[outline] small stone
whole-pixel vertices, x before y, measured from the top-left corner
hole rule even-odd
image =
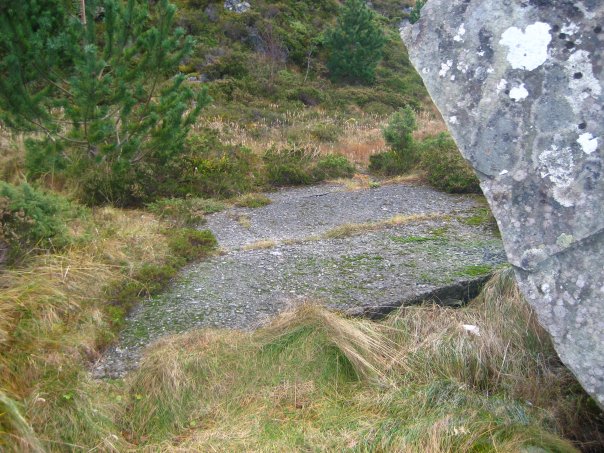
[[[224,3],[224,8],[229,11],[231,11],[237,13],[243,13],[248,11],[251,7],[250,3],[246,1],[230,0],[225,0]]]

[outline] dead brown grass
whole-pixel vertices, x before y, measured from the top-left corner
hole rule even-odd
[[[242,247],[242,250],[247,251],[254,250],[258,250],[269,249],[275,247],[277,244],[277,242],[273,240],[260,240],[246,245]]]
[[[305,303],[288,312],[281,314],[259,332],[258,336],[261,341],[272,342],[278,341],[281,336],[286,335],[303,327],[311,326],[322,329],[328,337],[348,359],[353,365],[358,375],[366,379],[384,381],[386,377],[384,371],[395,358],[394,351],[394,345],[380,331],[379,325],[367,320],[357,320],[353,322],[321,307],[312,303]]]
[[[429,137],[437,135],[448,131],[448,130],[439,112],[438,112],[435,107],[431,110],[422,110],[416,114],[417,129],[413,134],[413,138],[418,141],[421,141]]]
[[[203,127],[207,127],[218,132],[221,141],[225,144],[246,146],[258,154],[263,154],[267,149],[272,149],[278,152],[292,148],[292,141],[296,146],[316,155],[337,154],[343,155],[353,162],[365,166],[369,163],[369,156],[386,150],[381,130],[388,118],[374,115],[362,115],[358,118],[344,118],[333,116],[322,110],[314,110],[310,112],[288,112],[283,120],[269,123],[264,119],[244,125],[231,121],[227,121],[220,117],[211,117],[198,124],[195,129],[199,130]],[[340,131],[338,139],[334,142],[321,142],[314,137],[312,133],[313,129],[322,125],[330,125]]]
[[[421,213],[423,214],[401,215],[396,215],[388,219],[382,221],[362,223],[353,223],[340,225],[326,232],[322,236],[323,238],[332,239],[342,238],[370,231],[375,231],[394,226],[404,225],[411,223],[416,223],[431,220],[440,219],[447,216],[446,214],[438,213]]]

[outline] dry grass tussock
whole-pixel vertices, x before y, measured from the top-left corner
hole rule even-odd
[[[419,214],[404,215],[399,214],[385,220],[373,222],[344,224],[327,231],[322,236],[323,238],[334,239],[347,237],[370,231],[375,231],[390,227],[439,219],[447,216],[447,214],[439,213],[423,213]]]
[[[560,364],[548,338],[518,291],[510,271],[502,271],[487,286],[480,297],[464,308],[458,310],[431,305],[401,309],[380,323],[343,317],[312,304],[303,304],[277,318],[254,333],[222,331],[200,331],[164,340],[153,348],[138,371],[129,379],[127,392],[132,396],[121,417],[131,442],[146,451],[289,451],[297,449],[424,452],[523,451],[531,446],[546,451],[575,452],[575,447],[561,435],[590,440],[595,451],[604,444],[597,430],[597,411],[590,407],[572,375]],[[469,324],[479,327],[479,336],[463,327]]]
[[[260,250],[273,248],[279,244],[277,242],[273,240],[268,239],[266,240],[261,240],[245,245],[240,249],[246,251],[255,250]]]
[[[62,423],[70,424],[69,410],[62,407],[68,402],[74,402],[80,394],[88,410],[98,410],[103,404],[91,405],[91,395],[85,396],[90,389],[81,378],[84,363],[97,357],[99,347],[111,340],[114,335],[109,314],[106,289],[131,277],[142,265],[162,262],[169,252],[160,224],[152,215],[138,211],[126,211],[109,208],[102,208],[92,213],[91,217],[70,225],[76,238],[73,246],[61,254],[46,254],[32,257],[25,267],[4,270],[0,275],[0,389],[7,400],[23,402],[14,406],[36,431],[50,437],[52,432],[63,430]],[[18,418],[10,416],[10,412],[0,411],[0,428],[13,425]],[[60,418],[57,411],[64,413]]]
[[[411,173],[385,178],[376,179],[364,174],[357,173],[351,178],[340,178],[328,181],[331,183],[338,184],[344,186],[347,190],[352,191],[377,188],[383,185],[398,184],[417,184],[426,182],[426,176],[424,172],[418,170]]]

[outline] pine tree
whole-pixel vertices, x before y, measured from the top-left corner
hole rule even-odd
[[[182,30],[173,28],[175,7],[166,0],[153,3],[142,0],[22,0],[0,8],[0,121],[16,129],[37,132],[37,138],[28,140],[26,164],[33,176],[52,171],[62,171],[79,185],[87,201],[129,204],[148,197],[166,165],[178,157],[189,129],[208,99],[206,91],[202,89],[195,93],[183,83],[184,77],[175,73],[179,62],[192,51],[192,41]]]
[[[353,82],[372,83],[375,77],[375,69],[382,57],[382,50],[385,43],[385,37],[375,19],[375,15],[367,6],[363,0],[347,0],[342,8],[338,18],[336,27],[327,34],[326,45],[330,52],[329,59],[327,65],[331,75],[335,79]]]

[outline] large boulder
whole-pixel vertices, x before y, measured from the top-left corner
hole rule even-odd
[[[561,359],[575,374],[585,389],[604,407],[604,184],[603,170],[604,114],[603,60],[604,44],[604,2],[598,0],[428,0],[417,24],[404,26],[401,31],[412,61],[448,125],[463,155],[475,169],[501,230],[509,262],[513,265],[522,291],[536,311],[541,323],[550,333]]]

